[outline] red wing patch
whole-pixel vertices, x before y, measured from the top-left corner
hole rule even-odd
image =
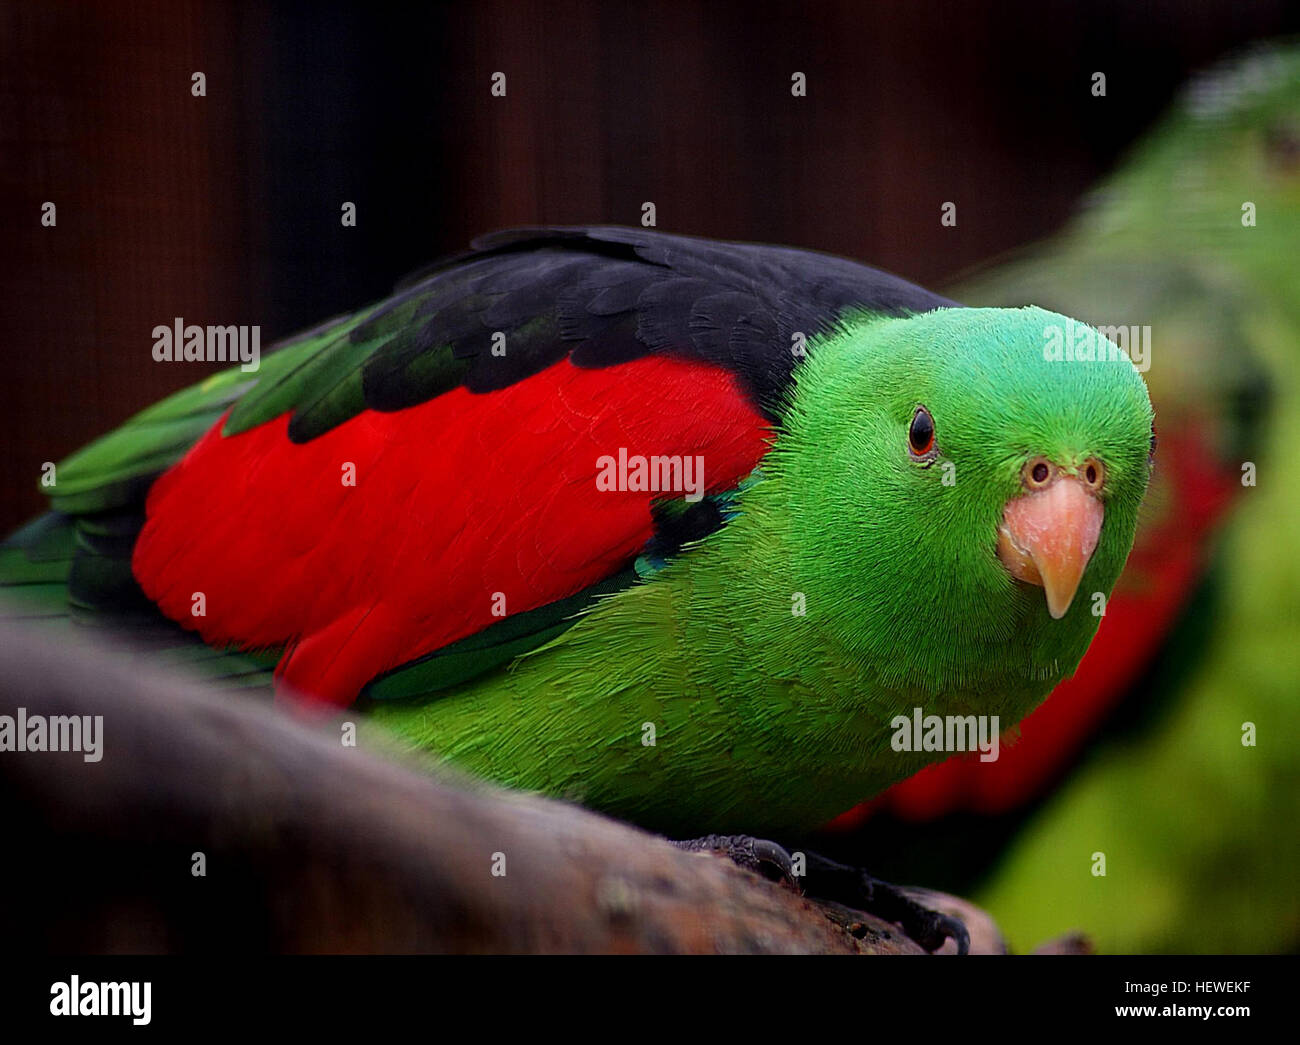
[[[664,356],[651,356],[610,368],[582,369],[564,360],[519,383],[483,395],[456,389],[418,406],[391,413],[366,412],[304,444],[287,439],[288,414],[240,435],[222,438],[220,421],[149,492],[145,523],[132,556],[136,579],[162,612],[212,643],[257,648],[287,645],[276,676],[286,689],[345,706],[372,677],[492,625],[505,614],[519,613],[567,597],[626,567],[653,534],[651,507],[659,492],[597,490],[598,459],[604,455],[700,455],[706,493],[729,489],[750,472],[768,448],[769,425],[724,369]]]

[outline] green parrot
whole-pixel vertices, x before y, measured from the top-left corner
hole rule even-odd
[[[993,715],[1014,723],[1077,664],[1098,622],[1084,604],[1067,613],[1087,559],[1087,590],[1109,591],[1123,566],[1146,479],[1151,413],[1140,379],[1126,357],[1075,373],[1042,357],[1043,328],[1067,321],[1033,309],[1022,312],[960,312],[852,324],[814,347],[796,379],[779,438],[735,499],[729,524],[642,583],[601,602],[569,630],[488,683],[470,682],[422,704],[376,701],[373,713],[385,725],[481,775],[523,788],[575,795],[603,810],[672,833],[696,828],[788,834],[817,825],[934,758],[892,749],[893,721],[919,707],[939,715]]]
[[[1287,467],[1300,428],[1300,46],[1283,42],[1236,55],[1193,81],[1172,111],[1095,194],[1090,206],[1055,239],[960,286],[962,300],[1003,306],[1031,300],[1144,338],[1146,376],[1160,421],[1160,461],[1138,530],[1132,565],[1115,592],[1116,600],[1145,598],[1180,563],[1210,570],[1211,584],[1196,589],[1131,701],[1149,709],[1133,725],[1102,746],[1030,822],[975,897],[996,916],[1013,941],[1024,947],[1067,929],[1083,929],[1108,952],[1228,952],[1292,950],[1299,946],[1300,786],[1300,550],[1294,538],[1300,517],[1300,492]]]
[[[290,707],[363,707],[371,722],[419,749],[502,785],[564,796],[669,835],[805,832],[950,751],[1013,725],[1074,670],[1097,628],[1096,599],[1109,594],[1127,560],[1149,476],[1153,414],[1142,376],[1126,354],[1087,326],[1041,308],[969,309],[863,265],[806,251],[691,239],[642,229],[598,228],[503,232],[407,281],[392,298],[326,325],[151,407],[57,467],[49,513],[0,548],[4,594],[53,630],[106,624],[221,683],[274,690]],[[156,332],[155,359],[203,351],[202,329]]]

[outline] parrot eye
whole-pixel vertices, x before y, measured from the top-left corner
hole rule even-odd
[[[917,406],[909,428],[908,436],[910,453],[915,457],[924,457],[934,449],[935,441],[935,430],[933,420],[928,410],[923,406]]]
[[[1150,439],[1148,463],[1153,465],[1158,443],[1156,428],[1153,421]]]

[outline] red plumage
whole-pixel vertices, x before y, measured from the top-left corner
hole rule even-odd
[[[768,424],[726,369],[666,356],[649,356],[609,368],[585,369],[563,360],[527,379],[488,394],[455,389],[417,406],[391,413],[366,411],[305,444],[288,440],[288,414],[237,436],[222,437],[219,422],[148,493],[147,520],[134,550],[133,569],[144,591],[166,615],[197,631],[209,643],[259,648],[287,645],[276,676],[292,690],[344,706],[376,675],[479,631],[500,619],[491,612],[498,592],[512,615],[567,597],[627,567],[651,537],[653,492],[600,492],[595,484],[601,455],[702,455],[706,493],[729,489],[751,471],[768,447]],[[195,592],[204,594],[206,616],[192,616]],[[355,486],[344,485],[344,466],[355,465]]]

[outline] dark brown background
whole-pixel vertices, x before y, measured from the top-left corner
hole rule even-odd
[[[1158,114],[1186,73],[1249,39],[1300,29],[1300,12],[1281,0],[1170,2],[787,3],[506,2],[405,6],[153,1],[96,4],[43,1],[0,4],[0,492],[0,531],[39,511],[38,469],[211,368],[153,362],[151,328],[179,316],[196,323],[261,324],[264,345],[304,325],[380,297],[401,274],[493,227],[532,222],[639,222],[642,201],[656,203],[660,228],[703,235],[785,242],[856,256],[924,283],[939,283],[977,261],[1053,230],[1069,213],[1079,195]],[[508,75],[507,98],[491,98],[488,78],[498,69]],[[958,203],[958,227],[940,227],[940,203]],[[358,228],[340,227],[342,201],[358,204]],[[58,227],[40,227],[40,204],[57,203]],[[1090,75],[1107,72],[1108,97],[1091,97]],[[793,71],[808,74],[807,98],[790,96]],[[207,73],[207,97],[190,96],[192,71]]]

